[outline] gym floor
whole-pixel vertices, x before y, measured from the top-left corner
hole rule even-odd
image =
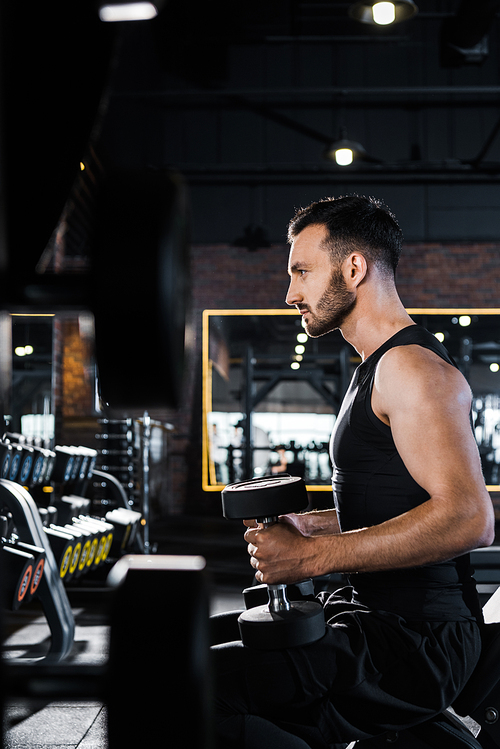
[[[245,546],[242,536],[243,528],[223,521],[207,518],[174,518],[154,528],[151,533],[151,540],[157,547],[157,554],[201,554],[205,557],[210,575],[210,614],[242,607],[242,589],[252,583],[252,574],[247,560]],[[4,710],[4,749],[107,749],[106,707],[98,701],[66,701],[46,702],[7,699]],[[100,665],[106,661],[108,649],[108,627],[106,621],[106,591],[90,588],[83,590],[69,590],[69,596],[76,623],[74,647],[66,662],[73,664]],[[47,652],[50,641],[50,630],[42,611],[35,602],[14,612],[4,612],[4,629],[5,635],[3,649],[5,658],[39,658]]]

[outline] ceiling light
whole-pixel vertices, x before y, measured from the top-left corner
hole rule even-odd
[[[34,351],[33,347],[31,345],[28,345],[24,346],[19,346],[14,349],[14,352],[16,356],[22,357],[31,355]]]
[[[489,367],[491,372],[497,372],[500,370],[500,366],[498,363],[494,362],[492,363],[491,363]]]
[[[99,17],[102,21],[107,22],[136,21],[145,20],[150,20],[158,15],[158,8],[156,3],[145,0],[140,2],[109,2],[101,5],[99,9]]]
[[[296,338],[299,343],[305,343],[308,341],[309,337],[306,333],[301,333],[297,334]]]
[[[393,2],[381,2],[366,0],[362,0],[351,5],[348,12],[350,17],[365,24],[378,25],[388,25],[401,22],[410,19],[418,12],[418,8],[412,0],[393,0]]]
[[[305,350],[305,346],[301,344],[299,344],[295,346],[295,352],[298,354],[304,354]]]
[[[373,21],[379,25],[389,25],[395,22],[395,5],[391,2],[377,2],[372,7]]]
[[[465,327],[469,326],[471,323],[471,317],[467,315],[461,315],[458,320],[460,326]]]
[[[323,155],[326,160],[334,161],[340,166],[347,166],[357,159],[364,159],[366,155],[366,152],[362,145],[346,138],[342,138],[336,141],[335,141],[326,148]]]
[[[290,368],[293,370],[298,370],[300,367],[300,363],[296,361],[294,361],[290,364]]]

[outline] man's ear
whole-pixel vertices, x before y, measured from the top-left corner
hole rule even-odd
[[[357,288],[367,275],[368,267],[365,256],[357,252],[352,252],[346,259],[343,265],[344,277],[347,285],[353,289]]]

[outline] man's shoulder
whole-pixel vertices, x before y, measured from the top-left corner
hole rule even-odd
[[[375,386],[378,391],[387,395],[399,393],[404,393],[406,397],[418,396],[425,392],[428,397],[435,398],[464,397],[467,401],[470,397],[470,388],[465,378],[457,368],[446,361],[435,352],[416,344],[410,344],[391,348],[382,356],[378,364],[375,382]]]
[[[407,344],[397,345],[390,348],[382,355],[380,362],[384,362],[392,366],[403,365],[410,367],[417,367],[421,366],[428,367],[432,367],[442,365],[446,368],[457,369],[453,365],[448,362],[436,352],[418,343],[409,343]]]

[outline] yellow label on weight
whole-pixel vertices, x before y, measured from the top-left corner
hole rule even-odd
[[[73,551],[73,546],[68,546],[64,554],[63,559],[60,566],[60,577],[63,578],[65,577],[68,571]]]

